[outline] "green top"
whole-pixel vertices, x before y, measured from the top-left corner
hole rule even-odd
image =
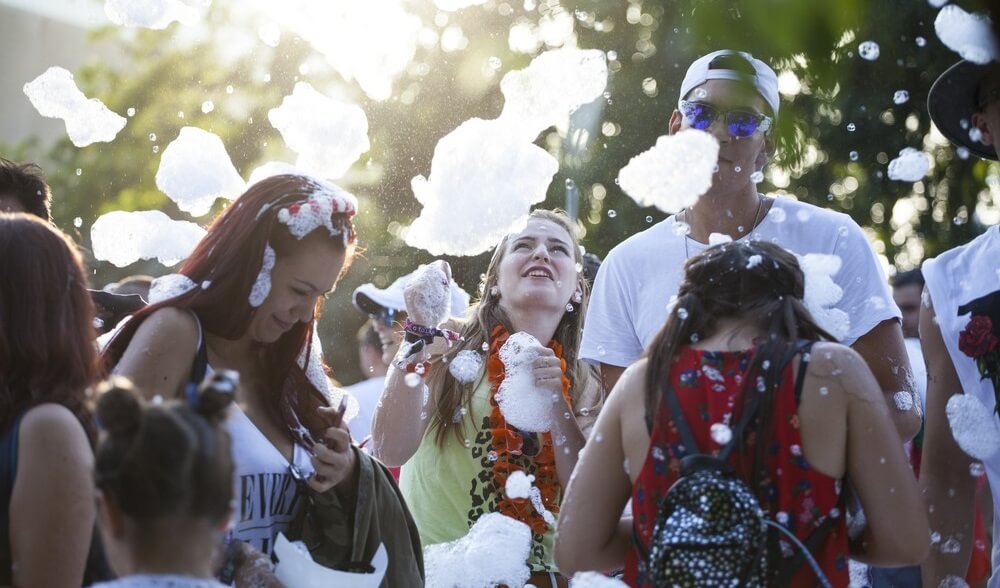
[[[462,416],[466,442],[462,442],[450,432],[444,447],[437,446],[433,431],[430,425],[416,453],[401,469],[400,488],[415,521],[424,546],[456,540],[466,535],[473,524],[483,513],[498,512],[497,503],[503,497],[492,476],[492,435],[489,424],[491,408],[489,400],[490,386],[487,378],[481,376],[481,380],[473,394],[470,410]],[[552,556],[555,532],[551,525],[544,535],[533,535],[528,563],[532,572],[557,571]],[[525,474],[535,474],[534,462],[525,457],[523,462]]]

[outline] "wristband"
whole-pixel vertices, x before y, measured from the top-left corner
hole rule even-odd
[[[432,343],[435,337],[440,336],[446,339],[450,343],[458,340],[461,338],[459,333],[455,331],[422,325],[412,322],[408,317],[404,322],[403,326],[407,341],[410,342],[419,340],[423,340],[428,344]]]

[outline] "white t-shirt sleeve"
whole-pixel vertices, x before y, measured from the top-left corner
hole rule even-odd
[[[643,347],[635,329],[633,317],[637,311],[634,298],[629,287],[630,282],[623,274],[622,260],[612,252],[601,266],[596,277],[589,303],[581,345],[580,358],[592,364],[605,363],[622,367],[628,366],[642,354]]]
[[[842,343],[849,346],[884,320],[901,319],[901,314],[893,299],[891,290],[874,251],[860,227],[852,220],[846,219],[839,231],[834,253],[840,256],[842,263],[841,270],[833,277],[843,290],[843,298],[834,306],[847,313],[850,321],[849,330]]]

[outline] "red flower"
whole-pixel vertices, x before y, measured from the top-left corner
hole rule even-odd
[[[959,349],[968,356],[974,358],[979,358],[995,350],[1000,342],[992,332],[992,322],[989,316],[977,315],[972,317],[964,330],[959,335]]]

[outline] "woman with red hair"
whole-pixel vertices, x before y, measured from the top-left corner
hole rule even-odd
[[[0,214],[0,586],[30,586],[65,587],[82,585],[94,527],[95,505],[92,474],[95,428],[85,405],[88,391],[98,376],[98,359],[94,345],[93,310],[79,253],[71,242],[50,224],[27,214]]]
[[[115,373],[129,377],[149,397],[175,398],[191,395],[207,369],[237,371],[242,383],[225,422],[233,441],[235,503],[231,536],[269,554],[278,533],[285,531],[307,501],[300,493],[307,485],[313,496],[327,493],[352,515],[361,454],[354,449],[341,413],[330,407],[331,393],[313,329],[324,297],[331,292],[353,257],[356,237],[352,219],[356,211],[356,198],[337,186],[306,176],[280,174],[254,184],[213,221],[205,236],[174,278],[179,287],[172,296],[136,313],[110,343],[105,352],[106,363]]]

